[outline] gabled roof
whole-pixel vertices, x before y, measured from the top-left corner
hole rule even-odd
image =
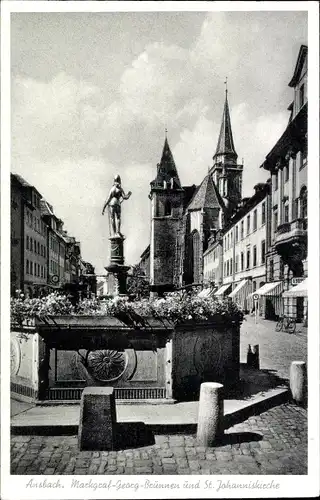
[[[165,140],[161,160],[157,167],[157,175],[155,180],[151,184],[156,186],[157,185],[163,187],[164,185],[164,181],[169,184],[173,178],[173,187],[176,188],[181,189],[181,185],[179,177],[177,171],[173,156],[166,137]]]
[[[53,210],[52,204],[51,206],[45,199],[41,199],[40,202],[41,215],[47,215],[55,217]]]
[[[188,210],[199,210],[207,208],[222,208],[224,205],[222,200],[219,194],[218,198],[218,192],[216,188],[212,179],[211,175],[208,174],[197,189],[189,205],[188,206]]]
[[[229,108],[227,94],[226,90],[226,96],[223,113],[221,127],[216,150],[215,154],[213,158],[219,155],[228,155],[229,158],[231,154],[233,156],[235,161],[238,155],[236,154],[233,138]]]
[[[291,80],[288,85],[290,87],[295,87],[299,81],[304,62],[308,52],[308,47],[305,45],[301,45],[298,56],[293,76]]]
[[[11,176],[12,177],[16,179],[20,184],[21,186],[30,190],[31,189],[35,191],[40,197],[42,196],[40,192],[37,189],[37,188],[26,181],[23,177],[18,174],[12,173]]]

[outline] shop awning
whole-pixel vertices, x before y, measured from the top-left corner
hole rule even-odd
[[[230,298],[235,297],[240,291],[244,291],[244,287],[245,289],[248,284],[249,286],[249,280],[245,279],[241,281],[240,281],[236,287],[229,295]]]
[[[283,289],[283,284],[282,280],[277,282],[273,282],[265,283],[261,288],[250,294],[250,297],[254,295],[254,294],[258,294],[260,296],[273,297],[280,296]]]
[[[307,297],[308,295],[308,280],[307,278],[297,285],[293,287],[289,290],[284,292],[281,296],[285,298],[296,297]]]
[[[214,293],[216,289],[215,287],[211,287],[209,288],[205,288],[199,292],[197,296],[203,298],[207,298],[213,296]]]
[[[231,283],[223,285],[213,294],[216,296],[220,296],[222,295],[230,288],[231,284]]]

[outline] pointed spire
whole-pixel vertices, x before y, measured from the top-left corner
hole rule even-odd
[[[223,114],[219,137],[215,154],[213,158],[215,161],[220,161],[223,163],[235,163],[236,165],[238,155],[235,150],[233,139],[229,108],[228,102],[228,98],[227,77],[225,82],[226,88],[226,94]],[[216,158],[220,156],[219,160]]]
[[[164,187],[165,184],[174,188],[181,189],[181,185],[179,177],[177,171],[174,159],[169,145],[167,137],[167,129],[165,129],[165,140],[160,163],[157,166],[157,175],[155,181],[152,183],[155,187],[158,186]]]

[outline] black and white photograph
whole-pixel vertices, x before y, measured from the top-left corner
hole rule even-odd
[[[1,226],[1,331],[2,495],[3,500],[61,498],[276,498],[319,495],[319,92],[318,2],[115,2],[2,1]]]

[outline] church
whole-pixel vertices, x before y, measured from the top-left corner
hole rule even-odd
[[[151,232],[150,247],[145,250],[141,257],[140,266],[144,269],[150,281],[151,296],[161,296],[165,293],[187,285],[203,283],[203,256],[208,247],[209,243],[213,241],[228,222],[241,202],[242,179],[243,165],[238,163],[238,157],[234,145],[228,101],[228,91],[226,90],[225,100],[220,131],[212,166],[208,173],[199,186],[182,186],[180,181],[179,174],[166,136],[160,162],[157,166],[156,178],[150,183],[151,219]]]

